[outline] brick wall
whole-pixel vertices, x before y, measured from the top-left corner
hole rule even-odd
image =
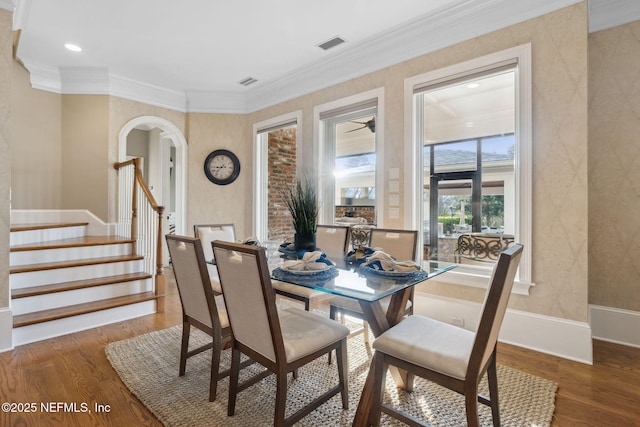
[[[281,189],[285,186],[294,185],[296,177],[296,127],[290,127],[269,132],[268,137],[268,181],[269,185],[268,216],[268,240],[282,241],[286,238],[293,238],[294,232],[291,222],[291,217],[281,195]]]

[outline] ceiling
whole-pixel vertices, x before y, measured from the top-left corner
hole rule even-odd
[[[59,93],[87,93],[110,94],[182,111],[229,112],[250,112],[411,58],[575,3],[580,0],[538,0],[532,5],[529,0],[325,0],[321,2],[305,2],[297,0],[233,0],[172,0],[0,0],[0,7],[14,10],[14,29],[21,30],[17,55],[30,72],[33,87]],[[611,0],[591,0],[590,9],[611,12]],[[317,46],[337,36],[346,42],[326,51]],[[81,53],[66,51],[64,43],[74,43],[83,48]],[[250,76],[257,82],[245,87],[238,82]],[[628,3],[632,9],[637,0],[615,0],[617,4]]]

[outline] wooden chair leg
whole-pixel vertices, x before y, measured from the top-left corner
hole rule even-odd
[[[466,384],[465,387],[465,403],[467,423],[467,427],[480,427],[479,417],[478,412],[478,390],[477,385],[474,386]]]
[[[190,325],[187,321],[183,321],[183,328],[181,345],[181,349],[179,371],[179,376],[185,376],[187,356],[189,342],[190,332]]]
[[[369,336],[369,326],[367,321],[363,321],[363,331],[364,341],[365,345],[369,345],[370,341]]]
[[[371,396],[371,408],[368,417],[367,425],[374,426],[379,426],[381,417],[381,406],[384,393],[386,377],[388,366],[385,362],[383,353],[375,353],[372,360],[370,369],[373,369],[373,380]]]
[[[341,392],[343,409],[348,409],[348,389],[349,391],[348,372],[347,341],[345,337],[341,342],[340,346],[336,350],[336,354],[337,364],[339,379],[341,386]]]
[[[414,384],[415,374],[414,374],[411,372],[407,372],[406,380],[405,389],[407,392],[413,392],[414,390]]]
[[[330,319],[335,320],[336,320],[338,314],[337,309],[333,306],[330,305],[330,314],[329,312]],[[330,351],[328,354],[328,364],[331,364],[332,362],[332,352],[334,351]]]
[[[231,371],[229,377],[229,387],[228,410],[228,416],[233,416],[235,412],[236,396],[237,398],[240,366],[240,357],[241,353],[236,347],[235,342],[232,348],[231,367]]]
[[[214,337],[214,340],[212,350],[212,357],[210,378],[210,382],[209,401],[211,402],[215,401],[217,393],[217,384],[220,361],[221,344],[222,345],[220,337]]]
[[[493,354],[487,370],[487,374],[489,389],[489,393],[492,413],[493,425],[495,427],[500,427],[501,423],[500,421],[499,402],[498,384],[497,377],[497,370],[495,354],[495,348]]]
[[[274,420],[274,426],[278,427],[286,425],[285,424],[286,394],[287,394],[287,378],[286,374],[277,373],[277,383],[276,398]]]

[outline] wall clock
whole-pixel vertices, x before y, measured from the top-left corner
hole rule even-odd
[[[239,176],[240,170],[240,163],[237,156],[229,150],[220,149],[212,152],[208,155],[204,163],[204,172],[208,179],[215,184],[220,185],[226,185],[232,183]]]

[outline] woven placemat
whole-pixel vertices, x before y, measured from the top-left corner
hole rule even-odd
[[[228,377],[218,382],[218,396],[215,402],[208,402],[208,393],[211,353],[208,351],[188,359],[186,376],[178,377],[181,331],[181,325],[110,344],[106,348],[107,357],[126,386],[166,426],[272,426],[276,388],[273,375],[240,393],[237,400],[236,413],[233,417],[227,417]],[[549,426],[552,418],[557,387],[555,383],[509,367],[498,366],[498,376],[502,426]],[[466,426],[464,403],[462,396],[416,377],[414,393],[407,393],[394,387],[392,379],[388,376],[385,397],[386,401],[435,426]],[[364,344],[362,334],[348,340],[349,368],[349,409],[343,411],[339,394],[300,421],[298,426],[346,426],[351,425],[370,364],[371,350]],[[336,364],[328,365],[325,356],[300,369],[298,380],[290,379],[287,397],[287,416],[319,394],[338,382]],[[491,409],[479,404],[481,425],[492,426]],[[192,328],[191,344],[195,346],[211,340],[206,334]],[[258,364],[242,370],[241,379],[261,370]],[[221,359],[222,367],[229,366],[230,350],[224,350]],[[383,425],[399,425],[397,421],[388,418],[383,414]],[[486,379],[481,392],[488,395]]]

